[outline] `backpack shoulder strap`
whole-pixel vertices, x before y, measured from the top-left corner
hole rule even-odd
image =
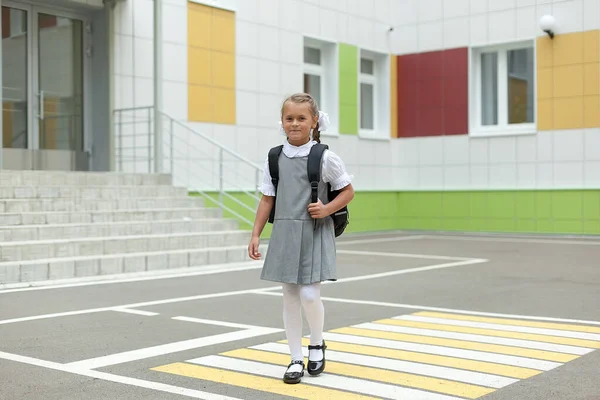
[[[269,170],[272,182],[275,187],[276,191],[279,178],[279,171],[278,162],[283,146],[284,145],[280,145],[275,147],[271,148],[268,154],[268,158]]]
[[[269,172],[271,176],[271,181],[274,186],[275,190],[275,196],[277,193],[277,189],[279,177],[279,168],[278,163],[281,152],[284,145],[280,145],[275,147],[271,148],[268,154],[268,162]],[[273,204],[268,220],[269,223],[273,223],[275,215],[275,204]]]
[[[329,148],[326,144],[317,143],[311,147],[308,158],[307,166],[308,178],[311,185],[311,202],[313,203],[317,202],[318,196],[318,184],[321,179],[321,171],[322,159],[324,151]]]

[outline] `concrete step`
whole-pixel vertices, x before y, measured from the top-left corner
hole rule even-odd
[[[212,218],[219,218],[222,214],[219,208],[174,208],[163,208],[136,210],[137,209],[128,209],[113,211],[81,211],[67,212],[69,211],[41,212],[0,213],[0,226],[9,227],[25,225],[64,224],[87,223],[139,221],[174,220]]]
[[[139,210],[143,209],[164,208],[174,207],[177,208],[186,208],[203,207],[204,203],[202,198],[188,196],[190,197],[162,197],[146,198],[102,199],[98,200],[92,199],[71,198],[69,199],[8,199],[0,200],[0,213],[48,212],[53,211],[103,211],[127,209],[134,209]]]
[[[99,199],[142,198],[155,197],[184,197],[188,195],[187,189],[183,187],[176,187],[165,185],[124,185],[120,186],[24,186],[4,187],[0,186],[0,199],[62,199],[66,198]]]
[[[2,170],[0,173],[0,186],[46,186],[50,185],[63,186],[86,186],[84,185],[99,186],[134,185],[172,185],[172,177],[168,174],[142,174],[107,172],[81,172],[59,171],[16,171]]]
[[[251,232],[247,231],[213,231],[209,232],[199,232],[111,237],[77,238],[29,241],[0,242],[0,262],[17,262],[28,260],[48,259],[61,257],[92,256],[141,252],[183,250],[242,245],[247,244],[250,238]]]
[[[21,241],[49,240],[59,238],[64,239],[75,238],[106,237],[161,234],[219,231],[229,231],[238,229],[238,224],[236,220],[214,219],[179,219],[175,220],[132,221],[64,224],[28,225],[18,226],[0,227],[0,242]]]
[[[114,254],[97,256],[56,258],[16,262],[6,262],[0,263],[0,288],[4,284],[64,279],[79,277],[106,275],[178,268],[193,267],[212,264],[219,264],[249,261],[246,244],[237,246],[211,247],[199,249],[189,249],[165,251],[141,252],[122,254]]]

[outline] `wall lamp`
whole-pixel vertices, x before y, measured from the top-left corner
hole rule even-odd
[[[539,25],[542,30],[549,35],[552,40],[554,37],[555,22],[555,18],[551,15],[544,15],[540,20]]]

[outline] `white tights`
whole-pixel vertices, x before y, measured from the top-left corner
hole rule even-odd
[[[283,319],[292,360],[303,360],[302,343],[302,308],[304,308],[305,316],[310,328],[310,345],[321,345],[323,340],[324,312],[324,307],[320,295],[321,284],[317,283],[309,285],[300,285],[283,283]],[[309,359],[315,361],[321,360],[323,356],[322,350],[310,350]],[[301,371],[301,366],[295,365],[290,368],[290,372],[294,370]]]

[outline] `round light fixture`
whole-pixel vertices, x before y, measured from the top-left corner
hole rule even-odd
[[[555,25],[556,22],[554,17],[551,15],[544,15],[540,20],[539,25],[541,29],[545,32],[552,38],[554,37],[554,33]]]

